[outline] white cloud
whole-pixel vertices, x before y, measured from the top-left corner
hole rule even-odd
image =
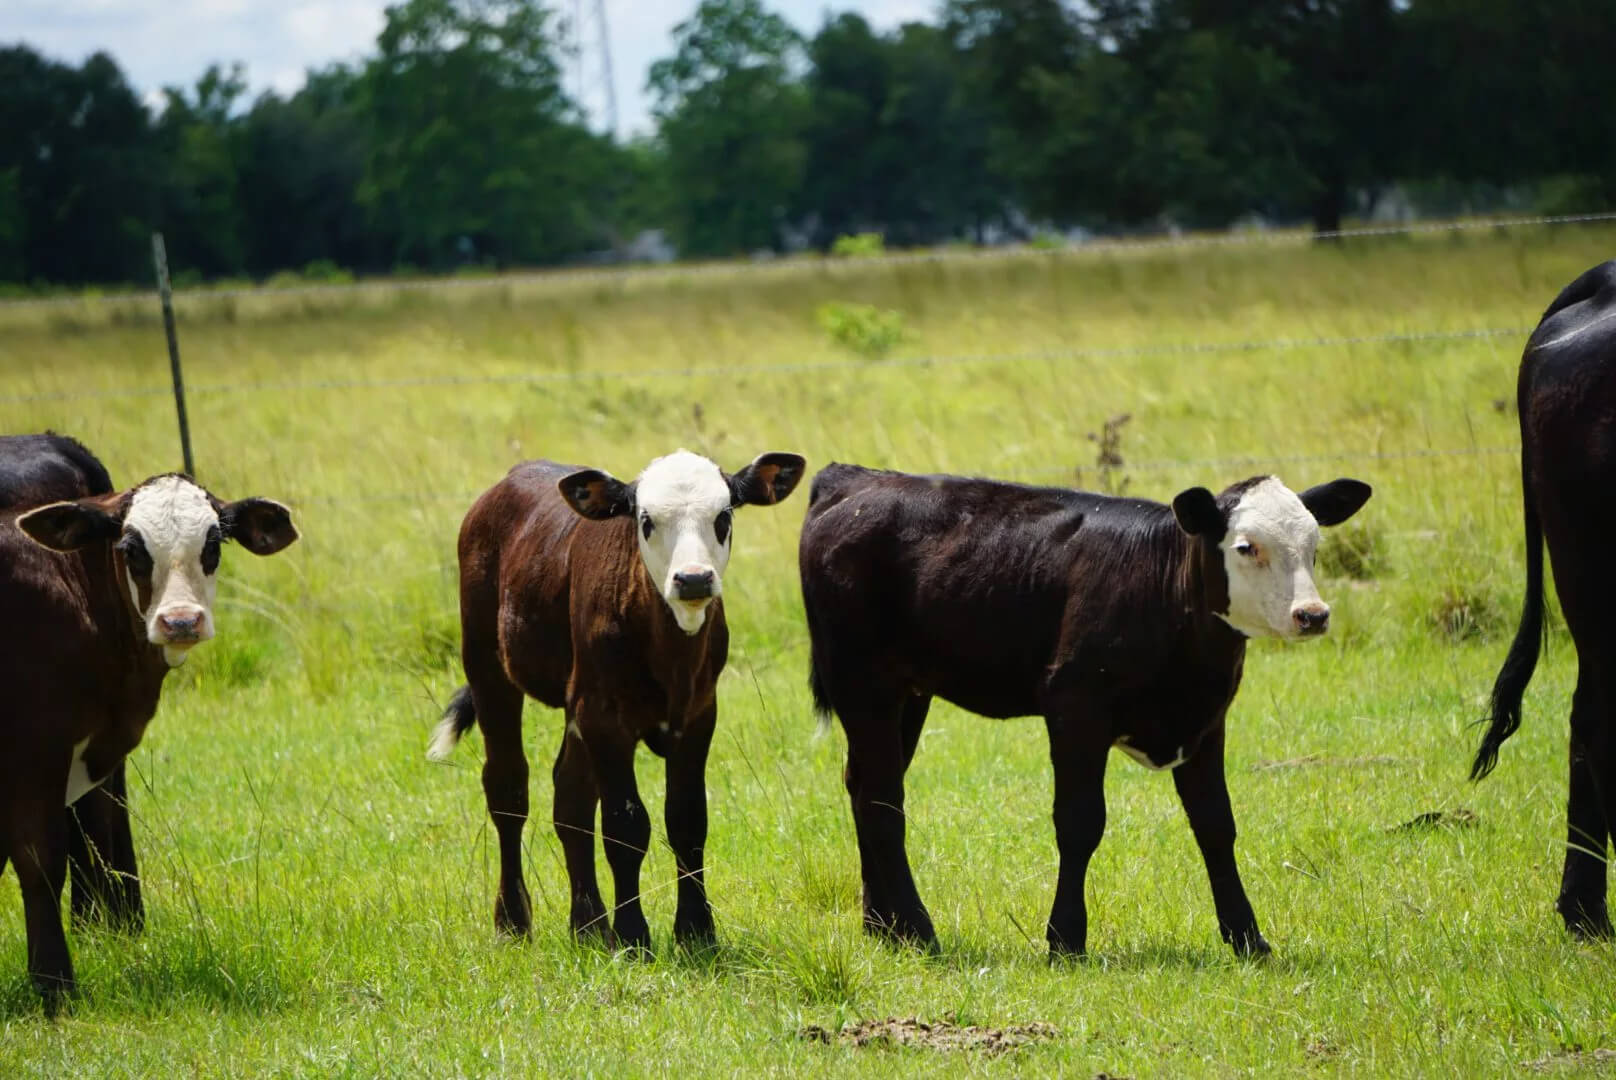
[[[357,58],[372,51],[387,0],[0,0],[0,44],[21,41],[55,58],[77,63],[98,50],[112,54],[143,98],[169,85],[190,86],[211,63],[245,62],[251,97],[270,89],[286,95],[301,87],[306,69]],[[694,12],[698,0],[606,0],[620,127],[624,133],[650,130],[650,101],[644,86],[650,64],[672,53],[671,28]],[[765,0],[803,34],[814,34],[830,11],[857,10],[879,30],[891,29],[904,21],[933,18],[937,0]],[[602,103],[597,73],[583,100],[597,115]],[[575,9],[571,0],[550,0],[551,7],[569,18]],[[586,72],[598,72],[598,59],[586,57]],[[579,92],[574,72],[568,71],[568,91]]]

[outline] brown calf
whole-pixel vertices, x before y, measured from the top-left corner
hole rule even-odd
[[[554,767],[554,823],[570,877],[570,928],[631,948],[650,949],[650,933],[640,905],[639,871],[652,831],[637,789],[632,761],[639,741],[667,759],[666,830],[679,869],[675,938],[693,944],[712,940],[713,922],[703,883],[703,852],[707,828],[705,765],[716,718],[716,681],[727,659],[728,634],[720,598],[734,510],[741,505],[773,505],[791,493],[804,471],[802,457],[770,452],[731,476],[703,457],[682,450],[653,461],[631,485],[600,472],[541,460],[520,464],[472,505],[460,532],[462,656],[468,683],[453,697],[428,754],[441,760],[475,721],[485,737],[484,791],[499,839],[501,874],[494,923],[503,932],[525,936],[531,929],[531,906],[521,870],[521,836],[528,812],[528,765],[521,745],[523,695],[566,711],[566,729]],[[605,852],[615,885],[615,927],[610,927],[596,880],[593,843],[597,801]]]
[[[8,614],[0,628],[0,684],[7,688],[0,719],[0,867],[9,859],[21,885],[27,928],[28,970],[51,1010],[75,984],[59,907],[72,842],[68,816],[63,811],[115,774],[154,714],[164,676],[215,630],[211,608],[222,542],[233,539],[259,556],[282,550],[298,536],[285,506],[256,497],[225,505],[184,476],[165,474],[129,490],[0,513],[0,609]]]

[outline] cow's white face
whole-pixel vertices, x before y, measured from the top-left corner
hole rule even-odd
[[[126,585],[135,608],[144,622],[148,641],[161,646],[170,666],[182,664],[191,647],[215,635],[213,608],[222,539],[220,517],[205,490],[181,476],[163,476],[133,490],[116,550],[121,554]]]
[[[766,453],[734,475],[725,474],[712,460],[682,449],[651,461],[632,485],[624,485],[599,470],[582,470],[559,481],[561,496],[581,515],[596,520],[633,514],[639,554],[648,574],[682,631],[693,635],[702,629],[710,604],[722,594],[722,580],[731,552],[734,509],[742,505],[771,505],[788,495],[800,479],[806,463],[798,454]]]
[[[1224,620],[1247,636],[1296,637],[1324,633],[1328,623],[1329,608],[1320,597],[1312,572],[1320,535],[1318,524],[1297,495],[1277,479],[1269,476],[1245,491],[1228,515],[1227,533],[1220,544],[1228,579],[1229,609]]]
[[[1299,638],[1322,635],[1328,627],[1329,608],[1320,597],[1312,572],[1320,536],[1319,525],[1335,525],[1351,516],[1370,497],[1370,486],[1347,478],[1312,488],[1299,495],[1271,475],[1236,485],[1215,501],[1205,489],[1193,489],[1175,498],[1174,511],[1186,531],[1217,539],[1227,580],[1228,609],[1217,614],[1236,630],[1249,637]]]
[[[150,643],[160,646],[170,667],[182,665],[192,647],[215,636],[213,608],[222,544],[235,539],[248,550],[266,556],[294,542],[298,534],[284,505],[257,497],[224,505],[190,479],[174,474],[155,477],[124,495],[50,504],[18,517],[17,525],[37,542],[59,551],[75,551],[97,542],[112,542],[121,583]]]
[[[721,593],[723,576],[731,550],[734,497],[720,468],[709,459],[681,450],[651,462],[634,483],[636,524],[639,552],[651,579],[668,604],[680,628],[688,634],[695,634],[704,624],[707,608]]]

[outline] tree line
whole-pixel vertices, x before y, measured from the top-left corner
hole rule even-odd
[[[896,247],[1024,234],[1035,228],[1221,227],[1252,215],[1329,230],[1412,184],[1435,209],[1459,209],[1467,199],[1591,211],[1616,204],[1616,6],[1595,0],[941,0],[934,18],[880,33],[855,13],[832,14],[808,37],[758,0],[703,0],[647,75],[655,131],[626,141],[596,132],[563,87],[564,26],[542,0],[406,0],[388,8],[373,53],[361,62],[312,70],[300,91],[246,101],[243,68],[221,63],[150,110],[105,52],[72,66],[18,43],[0,57],[0,283],[71,284],[149,281],[149,232],[161,230],[190,279],[259,278],[290,268],[328,274],[556,264],[614,255],[643,229],[663,228],[683,257],[712,257],[830,243],[841,235],[874,232]]]

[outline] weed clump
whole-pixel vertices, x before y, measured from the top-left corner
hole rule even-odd
[[[1504,618],[1497,605],[1490,596],[1472,587],[1450,585],[1440,594],[1429,615],[1429,622],[1439,635],[1454,643],[1491,638],[1504,625]]]
[[[863,232],[863,233],[839,235],[833,242],[830,254],[840,257],[878,256],[885,253],[883,234],[875,232]]]
[[[821,305],[816,312],[817,321],[833,342],[870,359],[877,359],[884,356],[901,343],[906,335],[901,313],[893,310],[881,309],[869,304],[831,301]]]
[[[1326,577],[1347,578],[1356,581],[1369,581],[1383,577],[1389,571],[1389,561],[1383,534],[1374,525],[1354,520],[1327,532],[1317,552],[1316,569],[1319,574]]]

